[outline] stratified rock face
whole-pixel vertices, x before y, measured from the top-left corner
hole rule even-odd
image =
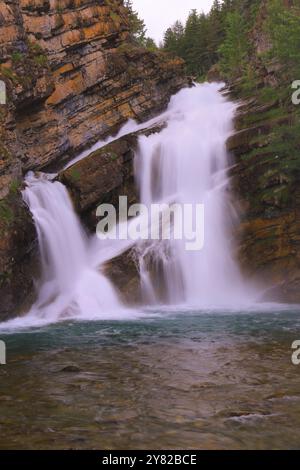
[[[241,223],[238,230],[239,252],[239,257],[245,272],[261,282],[260,286],[265,286],[266,290],[265,299],[287,302],[300,302],[300,171],[295,168],[289,168],[289,164],[271,150],[275,130],[278,126],[289,125],[290,116],[284,116],[262,122],[260,119],[262,107],[255,100],[242,108],[235,121],[240,128],[245,126],[245,119],[252,122],[252,127],[239,130],[228,142],[228,149],[234,153],[237,165],[232,170],[234,191],[241,210]],[[273,103],[267,112],[271,110],[278,110],[278,103]]]
[[[27,171],[57,169],[83,149],[88,147],[96,141],[116,132],[130,118],[143,121],[163,110],[167,105],[171,95],[187,84],[182,60],[171,60],[161,54],[149,52],[133,43],[128,30],[128,20],[122,0],[3,0],[0,4],[0,79],[6,83],[8,101],[6,105],[0,105],[0,203],[5,206],[10,205],[10,194],[18,185]],[[19,228],[0,220],[5,226],[5,239],[0,248],[0,284],[7,287],[1,291],[2,305],[0,311],[6,315],[13,307],[13,300],[7,301],[3,297],[15,298],[13,292],[20,291],[16,305],[20,304],[23,290],[33,283],[30,275],[27,283],[17,276],[13,282],[13,273],[17,272],[16,259],[21,267],[27,262],[28,241],[19,237]],[[30,234],[31,222],[28,216],[23,225],[25,232]],[[19,205],[17,210],[24,210],[19,193]],[[11,245],[17,256],[10,256]]]
[[[234,153],[236,164],[232,170],[235,199],[239,203],[241,215],[241,222],[237,233],[239,256],[244,272],[256,279],[266,288],[265,299],[292,303],[300,301],[300,169],[292,154],[288,158],[276,153],[275,141],[278,130],[283,129],[289,129],[293,120],[292,111],[286,116],[286,110],[281,107],[278,101],[272,101],[262,106],[258,97],[254,97],[240,108],[236,119],[237,133],[228,140],[228,149]],[[288,145],[288,140],[281,144]]]
[[[30,169],[43,168],[58,160],[64,160],[101,137],[114,132],[129,118],[141,120],[160,111],[167,103],[171,95],[185,84],[182,61],[171,61],[160,55],[149,52],[131,43],[129,37],[126,11],[119,0],[7,0],[0,5],[0,36],[1,78],[7,82],[10,106],[6,122],[7,135],[4,141],[14,160],[11,166],[15,167],[17,159],[20,169],[24,172]]]
[[[251,83],[252,88],[246,99],[239,80],[231,83],[230,90],[233,97],[244,101],[236,116],[236,134],[229,139],[228,148],[234,155],[236,164],[232,171],[235,200],[240,204],[241,222],[237,234],[239,258],[245,273],[258,280],[260,288],[266,287],[264,299],[293,303],[300,302],[300,187],[299,140],[297,108],[291,101],[291,83],[282,64],[273,59],[267,60],[265,54],[273,47],[265,25],[267,17],[268,0],[262,0],[254,28],[250,35],[254,50],[251,64],[255,72]],[[291,6],[291,2],[287,0],[285,6]]]

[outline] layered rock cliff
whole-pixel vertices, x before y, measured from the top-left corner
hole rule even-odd
[[[255,24],[249,38],[254,47],[251,62],[253,74],[248,88],[246,92],[240,79],[231,83],[229,89],[232,97],[241,101],[236,118],[236,134],[228,141],[228,149],[234,153],[235,165],[232,171],[235,196],[240,208],[241,222],[238,232],[238,254],[244,271],[266,288],[265,299],[289,302],[300,302],[300,212],[299,107],[292,104],[292,79],[280,62],[267,53],[272,49],[272,42],[266,28],[268,1],[264,0],[261,4]],[[286,2],[287,8],[293,2]]]
[[[27,213],[21,202],[20,192],[23,175],[30,170],[41,170],[58,169],[80,151],[98,140],[115,133],[130,117],[141,122],[160,112],[167,104],[171,95],[187,84],[183,62],[178,59],[168,59],[162,54],[150,52],[134,43],[131,39],[126,11],[121,0],[4,0],[0,6],[0,80],[5,81],[8,94],[7,104],[0,107],[0,229],[1,233],[0,254],[0,295],[2,300],[1,311],[3,317],[21,306],[27,293],[32,291],[33,276],[28,274],[27,261],[34,245],[35,233]]]

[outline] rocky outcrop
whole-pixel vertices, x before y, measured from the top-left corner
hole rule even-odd
[[[118,292],[123,302],[130,306],[138,305],[142,304],[142,296],[139,267],[135,249],[131,249],[112,260],[104,266],[104,273],[111,281]]]
[[[274,142],[277,129],[290,129],[292,115],[284,116],[261,123],[260,102],[241,107],[236,120],[238,128],[245,126],[245,119],[251,119],[253,127],[238,131],[228,142],[228,147],[234,154],[236,164],[232,170],[233,186],[240,209],[241,215],[241,223],[239,227],[237,236],[239,243],[239,256],[243,269],[247,274],[260,281],[262,286],[266,287],[266,299],[288,302],[300,302],[300,186],[300,172],[295,165],[296,161],[277,154],[277,147]],[[278,104],[273,104],[272,110],[278,110]]]
[[[237,235],[239,258],[246,274],[259,281],[260,285],[266,289],[265,299],[287,302],[300,302],[300,212],[299,117],[298,108],[292,104],[291,97],[292,93],[291,82],[281,64],[262,55],[270,50],[271,42],[264,26],[266,15],[267,2],[263,0],[252,35],[252,42],[255,46],[251,65],[254,71],[251,87],[246,94],[239,79],[230,84],[229,89],[231,97],[242,101],[236,116],[236,134],[228,140],[228,149],[234,154],[235,164],[232,170],[233,189],[240,208],[241,220]]]
[[[75,208],[91,231],[95,232],[97,222],[96,217],[96,210],[97,206],[103,203],[109,203],[114,204],[117,208],[119,195],[127,196],[130,204],[137,202],[137,197],[134,179],[133,168],[133,164],[134,152],[137,145],[137,135],[131,134],[111,143],[93,152],[88,156],[61,173],[59,177],[60,181],[68,188],[74,202]]]
[[[186,83],[183,72],[183,63],[179,60],[170,60],[160,54],[152,53],[132,43],[129,36],[126,12],[120,0],[8,0],[1,3],[0,12],[2,23],[0,34],[1,79],[7,83],[9,105],[3,122],[6,132],[2,141],[12,156],[10,166],[5,168],[5,174],[12,173],[17,165],[19,171],[25,172],[30,169],[42,169],[56,162],[62,162],[100,138],[113,133],[130,117],[140,121],[154,115],[164,108],[172,94]]]
[[[136,45],[130,37],[127,15],[122,0],[3,0],[0,6],[0,79],[5,82],[8,94],[7,105],[0,105],[0,202],[6,204],[12,189],[19,185],[27,170],[47,170],[58,169],[82,150],[109,135],[114,135],[130,117],[141,122],[158,113],[166,107],[171,95],[187,84],[182,61],[168,58],[162,54],[150,52]],[[29,247],[28,240],[23,239],[16,226],[8,225],[5,230],[7,242],[17,252],[16,256],[10,256],[9,248],[0,251],[1,285],[12,286],[4,289],[2,298],[15,299],[13,292],[18,290],[21,299],[23,287],[28,291],[32,276],[26,282],[16,277],[13,283],[13,272],[17,272],[16,259],[20,260]],[[6,312],[13,309],[15,302],[3,300],[2,304],[7,306],[0,309]],[[21,203],[16,210],[25,210]],[[9,278],[9,285],[3,281]],[[110,185],[107,180],[108,194]],[[16,299],[15,306],[20,303]]]

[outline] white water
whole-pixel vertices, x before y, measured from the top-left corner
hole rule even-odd
[[[119,131],[115,137],[111,136],[104,140],[99,141],[95,143],[92,147],[80,153],[80,154],[65,165],[64,169],[66,169],[88,156],[92,153],[96,151],[114,141],[122,137],[131,133],[135,132],[158,125],[163,123],[165,119],[167,119],[169,113],[164,113],[157,117],[153,118],[145,123],[138,124],[135,120],[129,119],[125,125]]]
[[[140,257],[141,279],[146,305],[163,302],[173,305],[194,305],[200,308],[208,306],[233,306],[250,301],[251,295],[242,280],[232,255],[231,238],[231,228],[234,213],[229,203],[229,184],[226,171],[228,164],[225,143],[231,133],[235,106],[226,100],[219,92],[220,85],[205,84],[181,91],[173,97],[166,113],[151,121],[166,121],[168,125],[161,133],[141,138],[136,163],[137,180],[141,193],[141,201],[149,206],[156,202],[205,203],[205,248],[198,252],[186,252],[184,241],[167,241],[139,242],[136,247]],[[28,179],[24,197],[32,213],[37,229],[43,272],[38,299],[26,317],[10,321],[11,325],[48,323],[67,318],[102,319],[133,317],[138,314],[123,307],[114,288],[101,272],[101,264],[126,250],[133,243],[117,241],[99,241],[95,236],[91,238],[86,235],[75,213],[66,189],[61,183],[48,181],[46,177],[38,179],[31,175]],[[118,136],[146,127],[129,122],[120,132]],[[103,141],[97,144],[88,152],[81,154],[76,160],[83,158],[91,151],[104,145]]]
[[[42,273],[41,286],[38,299],[29,314],[41,320],[51,321],[71,317],[80,317],[86,313],[90,315],[105,314],[110,318],[113,313],[120,310],[120,305],[116,293],[108,280],[94,264],[95,260],[91,247],[91,242],[81,225],[74,211],[70,198],[66,189],[61,183],[48,181],[46,177],[38,179],[31,175],[27,179],[27,187],[23,195],[24,199],[30,208],[37,230],[41,260]]]
[[[161,299],[169,304],[186,303],[198,306],[225,305],[233,305],[245,301],[250,294],[243,281],[232,255],[231,238],[231,231],[234,220],[234,211],[230,204],[227,170],[229,165],[225,144],[228,137],[232,134],[235,105],[225,99],[218,91],[220,85],[212,84],[204,84],[191,89],[184,89],[172,98],[169,108],[170,117],[168,127],[158,134],[140,138],[139,157],[137,161],[137,174],[141,195],[141,202],[149,206],[154,203],[162,203],[170,201],[181,204],[192,204],[203,203],[205,208],[205,238],[204,249],[200,251],[187,251],[184,240],[141,245],[141,269],[145,298],[155,303]]]

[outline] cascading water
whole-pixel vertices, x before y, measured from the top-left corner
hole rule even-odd
[[[95,265],[95,259],[91,250],[92,245],[89,238],[83,229],[76,215],[66,188],[61,183],[49,181],[46,176],[37,178],[30,174],[27,178],[27,187],[24,191],[23,196],[31,211],[37,231],[41,258],[42,275],[40,292],[37,301],[30,312],[34,316],[47,321],[54,321],[58,319],[73,316],[108,314],[110,319],[112,312],[120,310],[120,304],[117,296],[110,283]]]
[[[162,132],[146,137],[140,137],[138,153],[136,157],[136,176],[142,203],[149,207],[154,203],[205,204],[205,238],[204,249],[197,251],[186,251],[185,240],[164,240],[140,241],[135,244],[140,263],[141,282],[144,294],[145,305],[163,303],[175,305],[186,304],[200,307],[235,304],[249,299],[249,291],[245,287],[232,256],[230,226],[232,222],[232,209],[229,202],[229,183],[227,174],[228,162],[225,145],[227,138],[231,134],[235,105],[227,101],[219,91],[220,85],[206,84],[183,90],[173,97],[167,111],[156,119],[168,123]],[[61,183],[52,181],[45,175],[39,178],[29,174],[23,196],[30,209],[37,229],[42,266],[42,277],[38,298],[26,318],[20,319],[23,324],[50,322],[73,317],[84,319],[100,318],[104,319],[123,318],[129,310],[124,310],[112,285],[101,272],[101,265],[109,259],[113,258],[133,245],[133,241],[101,241],[86,234],[75,213],[66,188]],[[130,122],[121,130],[120,135],[140,129],[141,125]],[[98,142],[97,147],[103,146],[106,142]],[[136,316],[131,309],[130,316]],[[77,160],[85,157],[83,153]]]
[[[139,250],[140,258],[141,276],[145,298],[155,303],[161,300],[170,304],[185,303],[199,306],[233,304],[245,299],[248,295],[236,264],[232,256],[230,227],[233,221],[233,210],[229,202],[228,158],[226,150],[226,141],[232,132],[235,105],[225,99],[219,91],[220,84],[204,84],[180,91],[171,101],[168,110],[169,114],[168,125],[161,133],[140,138],[137,168],[137,179],[140,188],[141,202],[149,207],[153,204],[169,202],[195,205],[203,202],[205,214],[204,223],[205,240],[203,249],[198,251],[187,251],[183,241],[156,242],[140,244]]]

